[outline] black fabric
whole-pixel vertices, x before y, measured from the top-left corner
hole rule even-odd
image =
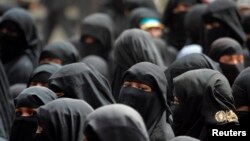
[[[114,54],[114,59],[113,57],[114,63],[114,77],[112,81],[112,84],[113,94],[116,100],[117,99],[119,94],[122,83],[122,74],[133,65],[137,63],[147,61],[145,62],[150,62],[156,64],[160,66],[163,66],[163,62],[161,57],[152,39],[148,33],[139,29],[128,29],[123,32],[118,38],[115,43]]]
[[[97,109],[87,117],[84,127],[84,134],[87,138],[89,141],[93,141],[93,137],[98,139],[94,141],[110,141],[110,140],[117,141],[148,141],[150,140],[145,125],[141,116],[133,109],[127,106],[120,104],[115,104],[111,105],[105,106]]]
[[[247,14],[242,17],[242,21],[241,21],[243,29],[244,29],[245,33],[250,33],[250,25],[249,27],[250,23],[250,13]]]
[[[250,102],[250,91],[248,83],[247,83],[250,78],[249,71],[250,73],[250,69],[249,67],[245,69],[244,69],[237,77],[232,87],[233,94],[235,102],[236,109],[237,108],[243,106],[248,106],[249,108]],[[237,116],[238,114],[240,124],[245,125],[250,125],[249,118],[250,120],[250,112],[248,111],[237,111]]]
[[[204,26],[202,22],[202,16],[205,11],[207,7],[207,5],[205,4],[199,4],[192,6],[188,12],[185,17],[185,21],[184,22],[187,38],[187,44],[196,44],[203,45],[203,44]]]
[[[72,63],[74,64],[69,64],[64,66],[59,70],[52,75],[49,80],[49,88],[51,88],[55,92],[54,87],[59,88],[64,94],[63,98],[64,97],[79,99],[83,99],[87,102],[95,109],[101,106],[111,104],[115,102],[112,95],[110,85],[106,78],[101,75],[96,69],[92,68],[87,65],[83,63]]]
[[[130,12],[134,9],[140,7],[145,7],[153,9],[156,9],[154,2],[151,0],[135,0],[137,1],[133,0],[123,0],[123,4],[125,9],[126,10]]]
[[[78,62],[80,57],[78,52],[72,44],[68,42],[59,42],[55,43],[52,43],[46,46],[45,47],[41,53],[39,60],[40,62],[42,59],[49,58],[53,58],[60,59],[62,61],[62,65],[64,65],[72,63]]]
[[[246,39],[245,35],[240,22],[241,18],[238,11],[234,1],[230,0],[219,0],[213,2],[209,4],[203,16],[203,21],[206,22],[212,21],[216,21],[223,25],[219,28],[213,29],[213,31],[208,31],[211,33],[205,33],[205,44],[206,52],[209,51],[209,48],[213,41],[221,37],[230,37],[236,40],[242,45],[243,45]]]
[[[27,83],[28,78],[33,69],[38,63],[38,56],[40,52],[41,48],[41,42],[38,36],[34,22],[31,16],[27,11],[17,8],[13,8],[9,10],[8,10],[2,17],[0,21],[0,26],[7,22],[11,22],[17,25],[20,30],[20,31],[23,35],[21,40],[18,41],[23,45],[19,45],[17,46],[21,48],[22,52],[18,55],[13,58],[8,59],[8,62],[4,63],[4,65],[9,81],[10,85],[12,85],[16,83]],[[0,42],[4,40],[1,40],[7,36],[3,36],[1,37],[0,38]],[[8,43],[12,44],[16,42],[12,40],[13,41]],[[15,52],[14,49],[13,52]]]
[[[214,125],[215,126],[231,125],[238,124],[238,119],[235,113],[234,101],[230,85],[225,77],[219,72],[214,70],[208,69],[199,69],[197,70],[192,70],[182,74],[174,78],[174,82],[175,88],[174,95],[177,99],[174,107],[173,114],[173,128],[177,136],[181,135],[185,135],[200,139],[205,141],[210,135],[206,132],[207,127]],[[222,112],[224,117],[225,114],[230,114],[229,118],[222,120],[218,120],[218,113]]]
[[[27,84],[28,88],[30,86],[31,82],[39,82],[48,83],[48,80],[50,76],[61,68],[61,65],[51,63],[49,64],[44,64],[40,65],[36,68],[34,70],[31,75]]]
[[[31,108],[37,108],[48,103],[49,102],[54,100],[57,98],[56,94],[47,88],[43,87],[36,86],[28,88],[27,88],[22,91],[15,99],[15,104],[16,108],[24,107]],[[32,141],[33,139],[33,135],[35,134],[37,127],[37,119],[36,115],[33,115],[24,117],[17,114],[12,126],[10,137],[10,141]]]
[[[122,86],[119,97],[118,102],[131,106],[139,112],[144,120],[146,126],[148,130],[149,135],[152,141],[161,140],[166,140],[170,139],[174,137],[172,129],[164,130],[169,126],[166,120],[166,116],[168,117],[171,113],[169,106],[167,104],[167,88],[166,90],[167,80],[163,69],[156,65],[148,62],[142,62],[137,64],[136,64],[124,73],[123,77],[123,81],[136,82],[150,86],[153,90],[150,92],[146,92],[142,90],[131,87]]]
[[[0,97],[1,97],[0,100],[0,137],[7,139],[9,138],[9,135],[13,119],[14,119],[14,107],[13,100],[10,94],[9,90],[9,86],[6,74],[5,73],[4,68],[1,61],[0,62]]]
[[[55,93],[49,89],[45,87],[37,86],[33,86],[28,88],[27,88],[22,91],[15,99],[15,107],[18,108],[22,107],[37,108],[42,105],[44,105],[50,101],[55,100],[57,97]]]
[[[165,73],[167,77],[168,83],[168,88],[169,92],[167,93],[168,95],[168,103],[171,104],[171,102],[173,99],[173,91],[174,87],[175,87],[173,83],[173,79],[178,76],[185,72],[192,70],[206,68],[216,70],[218,70],[218,67],[216,63],[211,59],[207,56],[203,54],[194,53],[183,57],[175,61],[166,69]]]
[[[169,141],[201,141],[199,140],[198,139],[187,136],[179,136]]]
[[[17,83],[17,84],[10,86],[9,91],[10,89],[10,93],[13,99],[15,99],[21,92],[23,90],[26,88],[27,88],[27,84],[23,83]]]
[[[83,129],[84,123],[88,114],[89,114],[94,111],[93,110],[91,106],[84,101],[83,100],[79,100],[67,98],[62,98],[53,101],[43,106],[42,106],[38,109],[38,113],[37,115],[39,124],[43,129],[42,133],[39,134],[43,136],[40,136],[38,139],[41,137],[46,139],[48,141],[83,141]]]
[[[114,27],[112,19],[106,14],[102,13],[95,13],[90,15],[85,18],[84,19],[81,24],[81,35],[77,45],[76,46],[82,58],[87,56],[90,55],[97,55],[102,57],[107,60],[110,52],[112,50],[114,37]],[[95,42],[91,44],[87,44],[83,42],[83,38],[86,36],[90,36],[95,39]]]
[[[110,69],[107,62],[102,58],[98,56],[94,55],[90,55],[85,57],[80,61],[88,65],[93,67],[97,70],[104,76],[109,79],[110,77],[109,78],[110,73]]]
[[[132,11],[131,12],[129,19],[130,27],[131,28],[140,28],[140,21],[144,18],[149,18],[160,19],[159,14],[155,11],[153,9],[142,7],[138,7],[140,8],[137,8]]]
[[[197,3],[197,0],[169,0],[169,1],[166,6],[163,16],[162,20],[165,25],[165,26],[169,28],[169,32],[167,35],[167,43],[179,50],[183,47],[186,41],[186,38],[184,24],[185,16],[187,12],[183,12],[176,14],[173,13],[173,9],[179,4],[181,3],[186,4],[190,6]]]
[[[169,46],[165,43],[163,39],[159,39],[155,38],[153,40],[163,60],[165,66],[168,66],[174,62],[177,56],[177,52],[178,52],[176,49],[171,46]]]
[[[235,40],[230,38],[229,38],[226,37],[222,38],[215,40],[211,46],[210,53],[209,51],[209,56],[215,61],[219,63],[223,73],[227,78],[228,79],[230,84],[232,85],[235,79],[238,75],[244,68],[244,63],[240,63],[232,65],[231,64],[221,63],[219,60],[221,56],[226,55],[243,55],[243,53],[241,45]]]

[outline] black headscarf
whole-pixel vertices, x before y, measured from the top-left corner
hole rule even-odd
[[[173,139],[169,141],[201,141],[199,140],[198,139],[187,136],[178,136]]]
[[[214,70],[208,69],[200,69],[196,70],[192,70],[182,74],[174,79],[175,90],[174,94],[175,98],[175,104],[173,112],[173,128],[177,136],[181,135],[185,135],[200,139],[206,141],[209,135],[207,131],[209,126],[225,125],[232,124],[238,124],[238,119],[235,113],[234,101],[231,89],[229,84],[226,78],[219,72]],[[222,119],[221,117],[227,117]]]
[[[88,115],[84,126],[84,133],[88,140],[89,141],[111,141],[109,140],[118,141],[149,141],[149,137],[143,120],[139,113],[137,112],[133,109],[125,105],[119,104],[111,104],[113,105],[104,106],[95,110],[94,112]]]
[[[148,33],[139,29],[128,29],[123,32],[118,38],[115,43],[114,54],[114,63],[115,67],[114,70],[114,77],[112,83],[113,94],[115,98],[116,99],[117,99],[119,94],[122,83],[122,74],[133,65],[137,63],[147,61],[145,62],[150,62],[156,64],[160,66],[163,66],[163,62],[157,49],[152,39]]]
[[[34,140],[53,141],[83,141],[83,129],[84,123],[88,114],[89,114],[94,111],[93,110],[91,106],[84,101],[83,100],[79,100],[67,98],[62,98],[53,101],[43,106],[42,106],[38,109],[38,113],[37,115],[39,124],[43,129],[42,133],[36,133]]]
[[[192,6],[188,12],[185,17],[185,21],[184,22],[187,38],[187,44],[196,44],[203,45],[203,44],[204,26],[202,20],[202,16],[205,11],[207,7],[207,5],[205,4],[199,4]]]
[[[219,28],[215,28],[211,30],[205,31],[205,52],[207,53],[212,42],[221,37],[230,37],[236,40],[242,45],[243,45],[246,39],[245,35],[240,22],[241,18],[237,8],[235,2],[231,0],[217,0],[209,4],[203,16],[203,22],[209,21],[216,21],[223,25]]]
[[[169,87],[168,88],[169,92],[167,93],[168,95],[168,103],[170,104],[173,99],[173,90],[174,88],[173,79],[178,76],[184,73],[185,72],[192,70],[206,68],[216,70],[218,70],[218,68],[215,63],[215,62],[205,55],[203,54],[195,53],[193,54],[187,55],[173,62],[168,68],[165,72],[166,76],[167,76],[168,84]]]
[[[72,63],[74,64],[69,64],[64,66],[59,70],[52,75],[49,80],[49,88],[56,92],[57,92],[58,89],[62,92],[64,93],[64,97],[79,99],[83,99],[87,102],[95,109],[104,105],[107,105],[115,102],[112,95],[110,85],[106,78],[103,76],[96,70],[83,63]]]
[[[40,52],[41,48],[41,42],[39,39],[37,31],[33,20],[30,14],[26,11],[22,9],[18,8],[13,8],[4,13],[4,14],[1,18],[0,22],[0,26],[2,26],[8,23],[10,23],[14,24],[18,27],[18,31],[20,34],[17,39],[10,38],[9,36],[4,35],[0,35],[0,46],[6,47],[7,48],[2,49],[2,54],[3,52],[2,60],[11,86],[12,85],[16,83],[27,83],[29,76],[33,69],[38,63],[38,56]]]
[[[64,65],[77,62],[79,61],[79,54],[78,52],[72,44],[68,42],[59,42],[55,43],[52,43],[46,46],[45,47],[41,53],[39,60],[40,62],[42,59],[49,58],[53,58],[60,59],[62,61],[62,65]]]
[[[249,107],[250,105],[250,87],[248,82],[250,81],[250,67],[244,69],[237,77],[232,87],[234,99],[235,100],[235,104],[236,108],[243,106],[245,106]],[[248,127],[249,127],[250,123],[249,118],[250,120],[250,111],[236,111],[237,115],[238,115],[240,124],[244,125]]]
[[[80,61],[88,65],[93,67],[98,71],[104,76],[108,79],[109,79],[109,75],[110,75],[109,69],[110,69],[107,62],[102,58],[98,56],[94,55],[90,55],[85,57]]]
[[[169,106],[167,104],[167,80],[164,73],[163,69],[156,65],[148,62],[143,62],[136,64],[124,73],[123,78],[123,82],[126,81],[142,83],[150,86],[152,90],[151,92],[147,92],[131,87],[122,87],[120,93],[118,101],[121,103],[131,106],[139,112],[144,120],[146,126],[148,130],[149,135],[152,141],[162,140],[161,141],[172,139],[174,136],[171,126],[167,123],[166,118],[171,114]]]
[[[187,12],[181,12],[177,14],[175,14],[173,13],[173,9],[179,4],[181,3],[186,4],[190,6],[197,3],[198,0],[169,0],[169,2],[168,2],[163,15],[163,19],[162,20],[166,27],[168,27],[170,31],[169,32],[166,38],[167,38],[168,44],[175,47],[179,50],[183,47],[186,41],[186,38],[184,24],[185,16]]]
[[[174,48],[172,46],[168,46],[163,39],[155,38],[153,40],[163,60],[165,66],[168,66],[175,61],[177,54],[178,51]]]
[[[143,7],[139,7],[139,8],[134,9],[131,13],[129,18],[130,28],[140,28],[140,21],[144,18],[149,18],[160,19],[159,15],[158,14],[155,10],[148,8]]]
[[[61,65],[51,63],[49,64],[43,64],[39,66],[33,71],[27,84],[27,87],[29,87],[32,81],[33,82],[39,82],[48,83],[48,80],[51,75],[61,68]]]
[[[89,55],[97,55],[103,57],[104,59],[108,59],[110,51],[111,51],[113,44],[113,31],[113,22],[111,18],[107,15],[102,13],[95,13],[86,17],[82,22],[81,36],[79,40],[79,45],[77,46],[79,51],[82,58]],[[83,38],[86,36],[90,36],[94,38],[95,40],[95,42],[91,44],[87,44],[83,42]]]
[[[9,90],[9,86],[6,74],[5,73],[1,60],[0,63],[0,98],[1,96],[0,101],[0,137],[2,137],[6,139],[8,139],[10,130],[11,128],[12,122],[14,118],[14,107],[13,100],[10,94]]]
[[[17,84],[10,86],[9,91],[10,89],[10,93],[13,99],[15,99],[26,87],[27,89],[27,84],[23,83],[17,83]]]
[[[243,55],[243,53],[241,45],[235,40],[230,38],[224,37],[225,38],[220,38],[216,40],[212,43],[209,55],[211,58],[212,59],[220,64],[220,67],[223,73],[229,81],[230,84],[232,85],[235,79],[238,75],[244,68],[244,63],[235,64],[233,65],[219,62],[220,57],[224,55]]]
[[[154,9],[156,9],[154,2],[151,0],[123,0],[123,3],[125,10],[130,12],[134,9],[140,7],[144,7]]]
[[[22,107],[33,108],[37,108],[51,101],[56,99],[57,97],[55,93],[47,88],[38,86],[34,86],[34,87],[27,88],[22,91],[15,99],[15,107],[18,108]],[[12,128],[10,136],[10,141],[32,141],[32,140],[37,128],[37,119],[36,115],[27,116],[27,117],[22,116],[17,114],[16,112],[16,117],[12,126]]]

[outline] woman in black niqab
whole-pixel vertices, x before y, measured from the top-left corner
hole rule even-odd
[[[113,22],[111,18],[106,14],[102,13],[94,13],[84,18],[81,25],[81,34],[77,41],[72,41],[73,43],[77,48],[80,54],[81,58],[83,58],[89,55],[97,55],[104,58],[106,60],[108,60],[111,51],[113,46],[114,35]]]
[[[171,105],[171,101],[173,101],[173,90],[175,86],[174,87],[173,80],[174,78],[188,71],[198,69],[206,68],[215,70],[219,70],[218,64],[211,59],[207,56],[203,54],[195,53],[194,53],[183,57],[175,61],[166,69],[165,73],[167,77],[168,83],[168,104]]]
[[[84,132],[85,138],[89,141],[111,141],[109,140],[116,141],[149,141],[149,137],[143,120],[139,113],[132,108],[128,106],[120,104],[111,104],[113,105],[104,106],[95,110],[95,111],[88,115],[86,121],[84,125]]]
[[[34,87],[27,88],[22,91],[15,99],[15,105],[16,109],[15,111],[16,113],[16,117],[13,123],[11,132],[10,137],[10,141],[32,141],[37,128],[37,122],[36,109],[41,106],[46,104],[51,101],[55,100],[57,97],[55,93],[47,88],[38,86],[34,86]]]
[[[45,105],[40,107],[38,110],[38,115],[37,113],[39,127],[34,137],[34,141],[83,141],[83,129],[84,123],[88,114],[89,114],[94,111],[93,110],[91,106],[83,100],[79,100],[67,98],[62,98],[53,101]]]
[[[198,69],[189,71],[180,75],[174,79],[174,83],[175,87],[174,96],[175,97],[173,115],[173,128],[176,136],[185,135],[193,137],[201,140],[206,141],[210,135],[208,131],[211,126],[215,127],[220,126],[234,125],[238,124],[238,118],[235,113],[234,101],[230,85],[224,75],[217,71],[209,69]],[[226,118],[220,118],[224,116]]]
[[[13,8],[4,13],[5,14],[1,17],[0,24],[0,39],[1,59],[5,68],[10,84],[11,85],[18,83],[27,83],[29,77],[34,67],[36,67],[38,63],[38,56],[40,52],[41,48],[41,43],[38,37],[37,31],[33,20],[30,14],[26,11],[22,9],[18,8]]]
[[[138,29],[128,29],[123,32],[118,38],[115,43],[114,54],[114,72],[112,84],[113,94],[116,100],[118,98],[121,86],[122,86],[122,74],[128,69],[135,64],[141,62],[150,62],[156,64],[160,66],[163,66],[163,62],[161,57],[151,37],[150,38],[150,34],[145,31]]]
[[[115,103],[114,99],[112,95],[110,85],[106,78],[102,75],[94,68],[87,65],[83,63],[72,63],[74,64],[69,64],[64,66],[59,70],[52,75],[49,79],[49,88],[55,92],[58,93],[63,93],[62,97],[66,97],[70,98],[79,99],[85,100],[87,102],[95,109],[102,106],[110,104]]]
[[[174,138],[174,135],[171,127],[169,123],[169,117],[171,113],[169,106],[167,104],[167,89],[166,84],[167,86],[167,80],[164,73],[163,69],[156,65],[148,62],[143,62],[136,64],[124,73],[123,78],[123,85],[121,89],[119,97],[118,102],[124,104],[131,106],[139,112],[144,120],[146,126],[151,140],[154,141],[165,141]]]
[[[214,61],[218,62],[223,73],[226,77],[231,85],[232,85],[235,79],[238,75],[244,68],[244,58],[242,48],[240,44],[235,40],[227,37],[223,37],[225,38],[220,38],[216,40],[212,43],[209,55]]]

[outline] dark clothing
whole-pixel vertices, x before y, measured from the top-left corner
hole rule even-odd
[[[198,0],[169,0],[165,9],[162,20],[164,25],[169,28],[169,31],[166,36],[167,36],[166,39],[168,44],[174,47],[178,50],[180,50],[184,45],[186,41],[185,29],[184,22],[187,11],[178,13],[177,14],[173,13],[174,8],[179,4],[181,3],[186,4],[189,6],[193,6],[192,5],[197,3]]]
[[[208,53],[210,49],[210,44],[211,46],[212,42],[221,37],[230,37],[236,40],[242,45],[243,45],[246,40],[246,37],[240,22],[241,18],[236,6],[235,2],[231,0],[217,0],[209,4],[203,16],[203,22],[211,22],[213,21],[218,22],[222,25],[218,28],[214,28],[210,30],[206,30],[205,33],[205,46],[204,44],[205,49],[205,53]]]
[[[23,107],[32,108],[37,108],[57,98],[57,95],[52,91],[47,88],[38,86],[34,86],[36,87],[31,87],[23,90],[15,99],[15,105],[16,109],[19,108]],[[37,118],[35,114],[26,117],[22,116],[17,112],[16,113],[16,117],[13,123],[10,136],[10,141],[33,141],[33,137],[36,131],[37,127]]]
[[[188,12],[185,17],[184,26],[185,26],[186,34],[187,38],[186,45],[194,44],[203,45],[204,31],[204,25],[202,21],[202,16],[205,11],[207,7],[207,5],[205,4],[198,4],[193,6],[192,6]]]
[[[121,86],[122,86],[122,74],[128,69],[135,64],[141,62],[150,62],[156,64],[160,66],[163,66],[163,62],[161,57],[150,35],[145,31],[143,31],[139,29],[128,29],[123,32],[116,41],[115,43],[114,54],[114,72],[113,76],[114,76],[112,83],[113,94],[116,100],[118,98]]]
[[[9,91],[9,86],[6,74],[5,73],[4,68],[1,62],[0,60],[0,62],[0,97],[1,97],[0,100],[0,137],[7,139],[9,138],[9,135],[13,119],[14,119],[14,108],[13,99],[10,94]]]
[[[235,102],[236,109],[237,108],[243,106],[250,106],[250,90],[249,83],[248,83],[250,79],[250,69],[249,67],[245,69],[237,76],[237,77],[232,87],[233,94]],[[239,120],[240,124],[248,127],[249,129],[250,125],[250,112],[248,111],[237,111],[237,113]]]
[[[93,67],[98,71],[105,77],[109,80],[110,80],[110,69],[107,62],[102,58],[98,56],[94,55],[91,55],[87,56],[80,61],[88,65]]]
[[[3,29],[4,27],[2,26],[8,22],[15,24],[18,28],[20,32],[20,36],[17,41],[11,39],[6,41],[7,35],[1,35],[0,39],[1,44],[0,45],[2,51],[1,58],[3,62],[4,67],[8,77],[10,85],[12,85],[16,83],[27,83],[29,76],[31,73],[33,69],[38,63],[38,56],[40,52],[41,48],[41,43],[39,39],[35,25],[33,20],[31,16],[27,11],[17,8],[13,8],[4,13],[0,21],[0,27],[1,25]]]
[[[173,116],[173,127],[174,131],[177,136],[181,135],[185,135],[189,136],[205,141],[208,139],[209,133],[206,131],[210,128],[207,127],[214,125],[215,126],[232,125],[238,124],[238,119],[235,113],[235,109],[233,96],[231,90],[230,85],[225,77],[219,72],[214,70],[208,69],[200,69],[196,70],[189,71],[178,76],[174,80],[175,90],[174,95],[176,104],[174,105]],[[226,118],[220,118],[220,116],[226,116],[231,115]]]
[[[38,134],[36,132],[35,140],[57,141],[83,141],[83,129],[84,123],[88,114],[89,114],[94,111],[93,110],[91,106],[84,101],[83,100],[79,100],[67,98],[62,98],[53,101],[43,106],[42,106],[38,109],[38,113],[37,115],[39,124],[43,129],[42,133]]]
[[[172,46],[168,46],[164,41],[163,39],[158,39],[157,38],[153,39],[153,40],[163,60],[165,66],[169,66],[170,65],[176,60],[177,54],[178,51],[174,48]]]
[[[101,75],[95,68],[90,67],[87,65],[83,63],[72,63],[74,64],[69,64],[64,66],[59,70],[52,75],[49,80],[49,88],[55,92],[63,92],[65,97],[84,100],[87,102],[95,109],[102,106],[110,104],[115,103],[114,99],[112,95],[110,85],[106,78]]]
[[[26,88],[27,88],[27,84],[25,83],[17,83],[17,84],[10,86],[9,91],[10,89],[10,93],[13,99],[15,99],[21,92],[22,91]]]
[[[171,104],[170,100],[171,101],[173,101],[173,92],[175,85],[174,87],[173,80],[174,78],[188,71],[198,69],[206,68],[216,70],[218,70],[218,66],[217,66],[216,62],[215,62],[205,55],[203,54],[194,53],[183,57],[173,62],[168,68],[165,72],[166,76],[167,76],[168,84],[169,88],[168,86],[169,93],[168,91],[168,103]]]
[[[142,117],[133,109],[127,106],[119,104],[114,104],[112,105],[104,106],[96,110],[87,117],[84,127],[84,133],[88,140],[90,141],[94,140],[97,141],[111,141],[109,140],[118,141],[148,141],[150,140],[144,123]]]
[[[43,64],[34,69],[34,70],[31,75],[27,84],[28,88],[30,86],[31,82],[37,82],[48,83],[48,80],[50,76],[61,68],[61,65],[54,64],[50,63],[52,64]]]
[[[104,59],[108,60],[109,55],[111,50],[112,50],[114,37],[113,28],[113,22],[111,18],[108,15],[100,13],[96,13],[88,16],[82,21],[81,30],[81,34],[80,38],[73,42],[77,48],[80,54],[81,58],[83,58],[89,55],[97,55],[104,58]],[[89,44],[84,42],[84,37],[87,37],[85,36],[89,36],[93,38],[94,38],[94,42]]]
[[[149,91],[145,91],[129,86],[122,86],[119,97],[119,102],[130,106],[137,110],[141,115],[144,120],[146,126],[151,140],[154,141],[165,141],[174,138],[174,135],[171,126],[166,121],[171,113],[169,106],[167,104],[167,80],[164,73],[163,69],[156,65],[148,62],[143,62],[136,64],[126,71],[123,76],[123,81],[135,82],[147,85],[151,87],[152,91],[148,92]]]
[[[40,62],[43,59],[47,58],[51,58],[60,59],[62,61],[62,65],[64,65],[72,63],[78,62],[80,57],[78,52],[72,44],[68,42],[59,42],[55,43],[52,43],[46,46],[45,47],[41,53],[39,60]]]
[[[212,59],[220,64],[220,67],[223,73],[226,77],[231,85],[232,85],[235,79],[238,75],[244,68],[244,61],[243,63],[233,64],[229,64],[221,62],[218,60],[224,55],[243,55],[243,53],[241,45],[235,40],[230,38],[225,37],[223,38],[222,38],[215,40],[211,46],[211,48],[209,54],[209,55],[211,58]]]

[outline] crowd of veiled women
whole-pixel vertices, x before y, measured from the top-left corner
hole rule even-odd
[[[45,43],[40,39],[35,22],[28,11],[20,8],[14,7],[3,10],[0,17],[0,140],[19,141],[155,141],[209,141],[209,126],[238,126],[243,125],[250,128],[250,67],[250,5],[248,0],[216,0],[211,2],[195,0],[169,0],[162,15],[158,13],[152,0],[107,0],[103,5],[103,10],[90,14],[81,20],[81,34],[60,42]]]

